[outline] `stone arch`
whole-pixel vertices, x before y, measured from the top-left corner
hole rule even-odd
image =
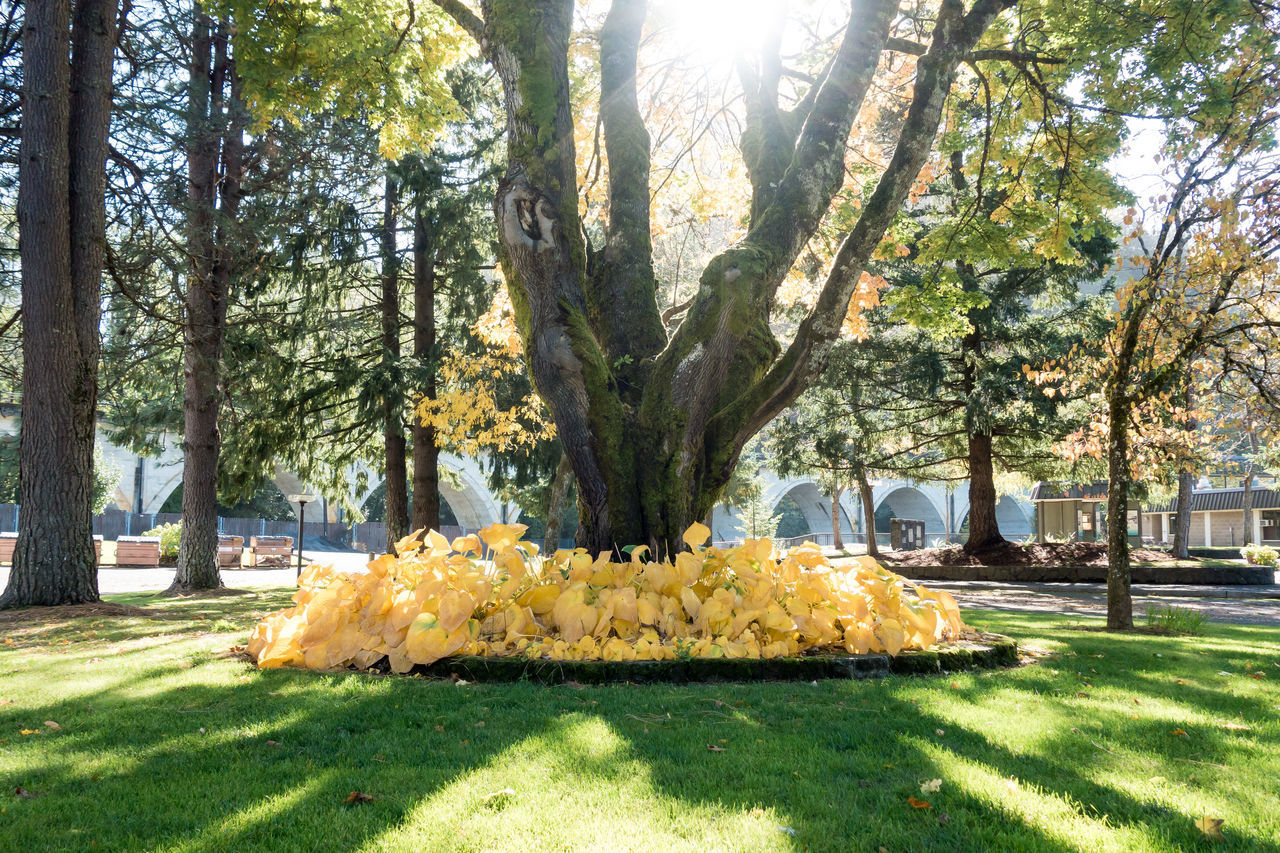
[[[1003,536],[1010,541],[1024,541],[1035,534],[1029,517],[1022,503],[1014,497],[1009,495],[1001,495],[996,506],[997,523]]]
[[[886,508],[894,517],[924,521],[926,535],[946,535],[946,524],[935,496],[928,495],[927,490],[909,485],[894,484],[874,501],[878,518]]]
[[[440,454],[440,466],[450,472],[450,476],[441,476],[439,486],[441,497],[451,508],[459,524],[468,530],[475,530],[501,520],[502,510],[500,502],[489,492],[483,472],[475,460],[462,458],[452,454]],[[384,480],[370,478],[370,487],[353,502],[361,506]]]
[[[831,534],[831,498],[825,495],[817,482],[809,478],[798,478],[778,481],[766,489],[764,497],[775,514],[788,498],[799,508],[808,530],[794,532],[795,536],[822,533]],[[852,509],[847,500],[849,493],[848,489],[842,494],[840,502],[842,531],[850,535],[854,530]],[[780,530],[778,535],[785,536],[793,531]]]
[[[146,513],[158,513],[171,494],[181,486],[183,470],[181,464],[172,466],[172,470],[161,470],[149,472],[151,476],[158,479],[157,485],[153,488],[144,482],[143,508],[139,512]]]
[[[1007,540],[1017,542],[1032,538],[1035,532],[1026,502],[1010,495],[1001,495],[998,499],[996,509],[997,522],[1002,536]],[[958,510],[956,529],[957,535],[964,528],[968,520],[969,508],[966,500],[963,511]],[[967,539],[967,532],[962,540]]]

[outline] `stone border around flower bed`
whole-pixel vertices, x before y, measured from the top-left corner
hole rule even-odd
[[[892,570],[913,581],[1063,582],[1106,582],[1106,566],[978,566],[968,565],[946,566],[906,566],[890,565]],[[1275,582],[1275,570],[1270,567],[1250,566],[1242,563],[1238,566],[1222,567],[1133,566],[1131,570],[1131,582],[1138,584],[1222,585],[1269,585]]]
[[[431,677],[458,678],[471,682],[501,682],[530,681],[543,684],[680,683],[775,681],[811,681],[821,679],[859,679],[899,675],[934,674],[979,668],[992,669],[1018,663],[1017,643],[1004,635],[982,634],[978,641],[951,642],[929,650],[903,652],[896,656],[873,654],[847,656],[822,655],[794,658],[754,659],[694,658],[686,660],[646,661],[557,661],[511,657],[452,657],[426,666],[416,665],[410,673]]]

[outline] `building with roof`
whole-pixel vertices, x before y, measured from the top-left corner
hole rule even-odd
[[[1253,487],[1250,509],[1246,515],[1243,487],[1197,489],[1192,491],[1189,545],[1193,547],[1220,548],[1239,547],[1248,539],[1256,543],[1280,545],[1280,488]],[[1108,490],[1106,483],[1064,486],[1050,483],[1037,483],[1030,498],[1036,509],[1036,537],[1038,542],[1057,541],[1105,541],[1105,508]],[[1136,501],[1130,501],[1127,522],[1130,541],[1135,544],[1172,545],[1176,523],[1176,497],[1167,501],[1143,506]]]

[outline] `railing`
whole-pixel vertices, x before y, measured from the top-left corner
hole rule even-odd
[[[312,540],[323,537],[336,544],[351,547],[358,544],[360,549],[380,553],[385,551],[387,543],[387,525],[381,522],[348,523],[344,522],[304,521],[303,537]],[[179,522],[182,517],[180,513],[134,513],[116,509],[109,509],[93,517],[93,533],[108,541],[115,541],[124,536],[137,536],[160,525]],[[298,524],[296,520],[269,520],[261,518],[218,517],[218,534],[242,536],[246,542],[253,536],[298,536]],[[20,514],[19,507],[13,504],[0,504],[0,532],[16,531]],[[444,525],[439,532],[451,539],[471,532],[460,526]]]

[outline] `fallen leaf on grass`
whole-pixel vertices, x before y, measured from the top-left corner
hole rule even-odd
[[[1262,680],[1265,676],[1265,672],[1255,672],[1251,674],[1251,677],[1258,680]]]
[[[937,817],[937,822],[941,825],[945,825],[950,823],[951,819],[947,813],[939,813]]]
[[[721,752],[726,751],[724,747],[712,744],[707,744],[707,750],[714,752]]]
[[[492,792],[481,797],[481,802],[489,802],[498,799],[513,796],[516,794],[515,790],[511,788],[506,788]]]
[[[1247,725],[1230,722],[1225,722],[1221,724],[1221,728],[1232,731],[1249,731],[1251,728]]]
[[[942,729],[936,729],[935,732],[936,736],[940,737],[945,736],[945,731]]]
[[[19,734],[26,735],[40,734],[40,729],[21,729]]]
[[[1171,733],[1174,736],[1187,736],[1187,732],[1181,728],[1174,728]]]
[[[1082,691],[1078,691],[1076,695],[1079,697],[1088,698],[1090,694],[1086,692]]]
[[[931,804],[927,801],[918,799],[913,796],[909,796],[907,799],[907,803],[914,809],[931,809]]]
[[[374,798],[370,795],[366,793],[358,791],[352,791],[344,800],[345,805],[355,803],[359,804],[372,802]]]
[[[31,792],[21,787],[16,787],[14,790],[14,795],[21,798],[32,798],[35,796]]]
[[[280,745],[278,741],[272,740],[265,740],[265,745],[272,747]]]
[[[776,827],[778,831],[791,836],[795,836],[797,831],[793,828],[780,825]]]
[[[921,784],[920,789],[922,793],[937,793],[940,789],[943,781],[939,778],[935,778]]]
[[[52,730],[57,730],[61,728],[60,724],[54,721],[50,720],[43,721],[45,726]]]
[[[1223,839],[1221,828],[1224,824],[1224,820],[1207,816],[1203,816],[1194,822],[1196,826],[1206,837],[1213,839]]]

